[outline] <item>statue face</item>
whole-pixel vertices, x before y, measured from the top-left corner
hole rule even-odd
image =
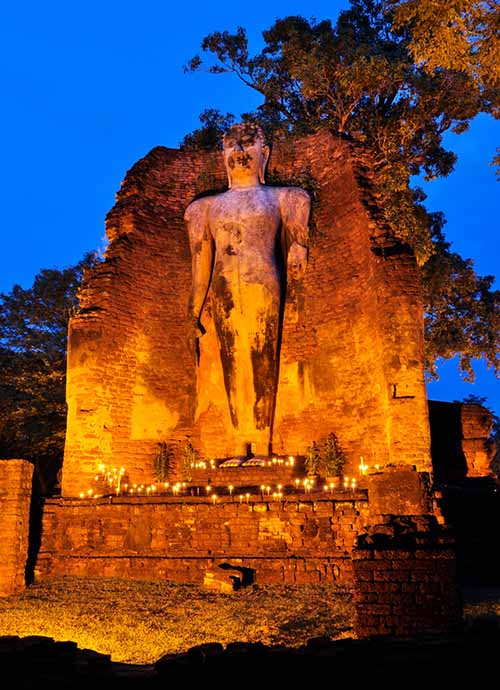
[[[229,129],[224,138],[224,160],[229,179],[230,187],[233,179],[244,180],[253,180],[257,177],[260,182],[264,183],[264,170],[269,154],[269,148],[265,145],[260,129],[252,125],[235,125]]]

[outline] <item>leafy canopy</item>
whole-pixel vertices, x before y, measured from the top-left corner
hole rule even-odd
[[[323,128],[363,143],[369,150],[385,217],[394,235],[411,245],[424,273],[427,314],[428,371],[435,375],[435,358],[460,355],[460,366],[465,375],[472,378],[471,360],[481,356],[499,373],[500,332],[497,315],[500,305],[500,292],[490,290],[493,278],[476,276],[471,262],[452,252],[442,233],[443,217],[425,211],[423,190],[409,186],[413,175],[423,175],[426,181],[452,172],[457,156],[443,145],[443,136],[448,130],[459,134],[466,131],[472,118],[482,112],[500,116],[498,21],[497,3],[438,0],[351,0],[349,9],[340,14],[335,26],[328,20],[318,21],[292,16],[277,20],[269,30],[263,32],[264,49],[251,56],[245,30],[214,32],[204,38],[201,49],[210,56],[207,68],[210,73],[233,72],[243,83],[261,94],[264,100],[255,113],[244,113],[242,120],[258,122],[269,137],[308,134]],[[209,136],[205,137],[203,127],[195,132],[197,147],[212,148],[215,132],[219,136],[234,117],[211,110],[202,113],[202,123],[209,124]],[[206,68],[201,56],[195,56],[186,67],[187,71]],[[193,135],[188,135],[182,145],[193,145]],[[450,50],[450,21],[453,35],[458,34]]]

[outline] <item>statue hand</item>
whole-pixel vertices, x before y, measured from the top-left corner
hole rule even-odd
[[[307,264],[307,248],[295,242],[291,246],[288,255],[287,263],[288,269],[288,275],[295,280],[299,280],[304,276]]]

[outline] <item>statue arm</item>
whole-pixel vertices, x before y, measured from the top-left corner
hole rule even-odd
[[[298,188],[289,188],[284,190],[282,201],[282,215],[284,230],[285,251],[287,258],[287,272],[294,279],[302,278],[306,270],[308,254],[309,237],[310,198],[308,193]]]
[[[185,219],[187,223],[192,259],[192,287],[190,299],[190,313],[198,331],[204,332],[200,319],[210,284],[211,278],[214,254],[214,242],[209,230],[207,216],[208,206],[205,199],[201,199],[190,204],[185,213]]]

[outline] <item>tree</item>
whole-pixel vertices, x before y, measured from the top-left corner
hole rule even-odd
[[[497,0],[432,0],[388,0],[387,4],[393,11],[393,30],[405,32],[410,36],[408,47],[415,63],[429,73],[444,69],[464,72],[473,79],[477,87],[492,104],[492,115],[500,118],[500,13]],[[500,149],[492,162],[500,166]],[[496,174],[500,179],[500,167]]]
[[[202,50],[212,56],[207,70],[213,73],[230,72],[263,96],[264,102],[255,113],[244,114],[242,119],[259,122],[269,138],[278,135],[302,135],[326,128],[339,136],[362,142],[371,153],[372,165],[385,219],[395,236],[411,245],[423,271],[426,299],[429,373],[436,375],[435,359],[459,354],[461,370],[472,377],[471,358],[482,357],[499,373],[500,330],[496,314],[500,305],[500,292],[491,290],[492,277],[477,277],[471,262],[452,252],[442,233],[443,218],[427,212],[423,204],[425,196],[422,190],[410,187],[411,177],[422,173],[427,180],[451,173],[456,159],[455,153],[444,148],[442,135],[449,130],[459,134],[467,129],[472,118],[481,112],[498,115],[500,106],[500,92],[491,85],[486,86],[472,69],[459,69],[458,64],[433,66],[428,61],[421,64],[414,59],[411,28],[415,25],[402,10],[416,3],[375,0],[351,0],[351,9],[341,12],[335,26],[328,20],[317,22],[294,16],[278,20],[263,34],[265,45],[260,54],[250,55],[245,31],[241,27],[233,35],[226,31],[209,34],[202,42]],[[198,55],[187,66],[187,70],[199,70],[205,65]],[[447,0],[423,0],[425,6],[448,5]],[[446,342],[447,329],[451,337],[452,346]],[[484,32],[484,52],[489,43]],[[459,322],[463,332],[458,338]]]
[[[452,251],[443,234],[444,216],[440,213],[430,214],[432,235],[435,247],[434,253],[422,268],[424,292],[426,369],[432,377],[437,378],[436,362],[438,358],[449,359],[458,354],[460,371],[465,379],[471,382],[475,379],[471,361],[484,358],[498,377],[500,373],[500,291],[491,289],[494,276],[477,276],[472,261],[463,259],[458,253]]]
[[[85,271],[94,265],[97,259],[94,255],[88,254],[74,267],[62,269],[44,269],[36,276],[32,287],[25,289],[16,284],[9,294],[0,294],[0,458],[16,457],[28,459],[35,464],[37,480],[42,493],[48,493],[56,483],[57,474],[62,462],[66,419],[65,386],[67,333],[69,316],[77,309],[77,291]]]
[[[431,73],[435,70],[446,69],[465,72],[474,79],[480,90],[497,90],[500,85],[500,14],[497,0],[417,0],[387,0],[387,8],[393,11],[392,29],[396,31],[408,32],[410,36],[409,47],[415,63]]]
[[[202,127],[185,136],[182,145],[185,150],[213,150],[221,147],[221,143],[223,135],[235,121],[234,117],[231,113],[221,114],[217,109],[206,109],[200,114],[199,119]]]

